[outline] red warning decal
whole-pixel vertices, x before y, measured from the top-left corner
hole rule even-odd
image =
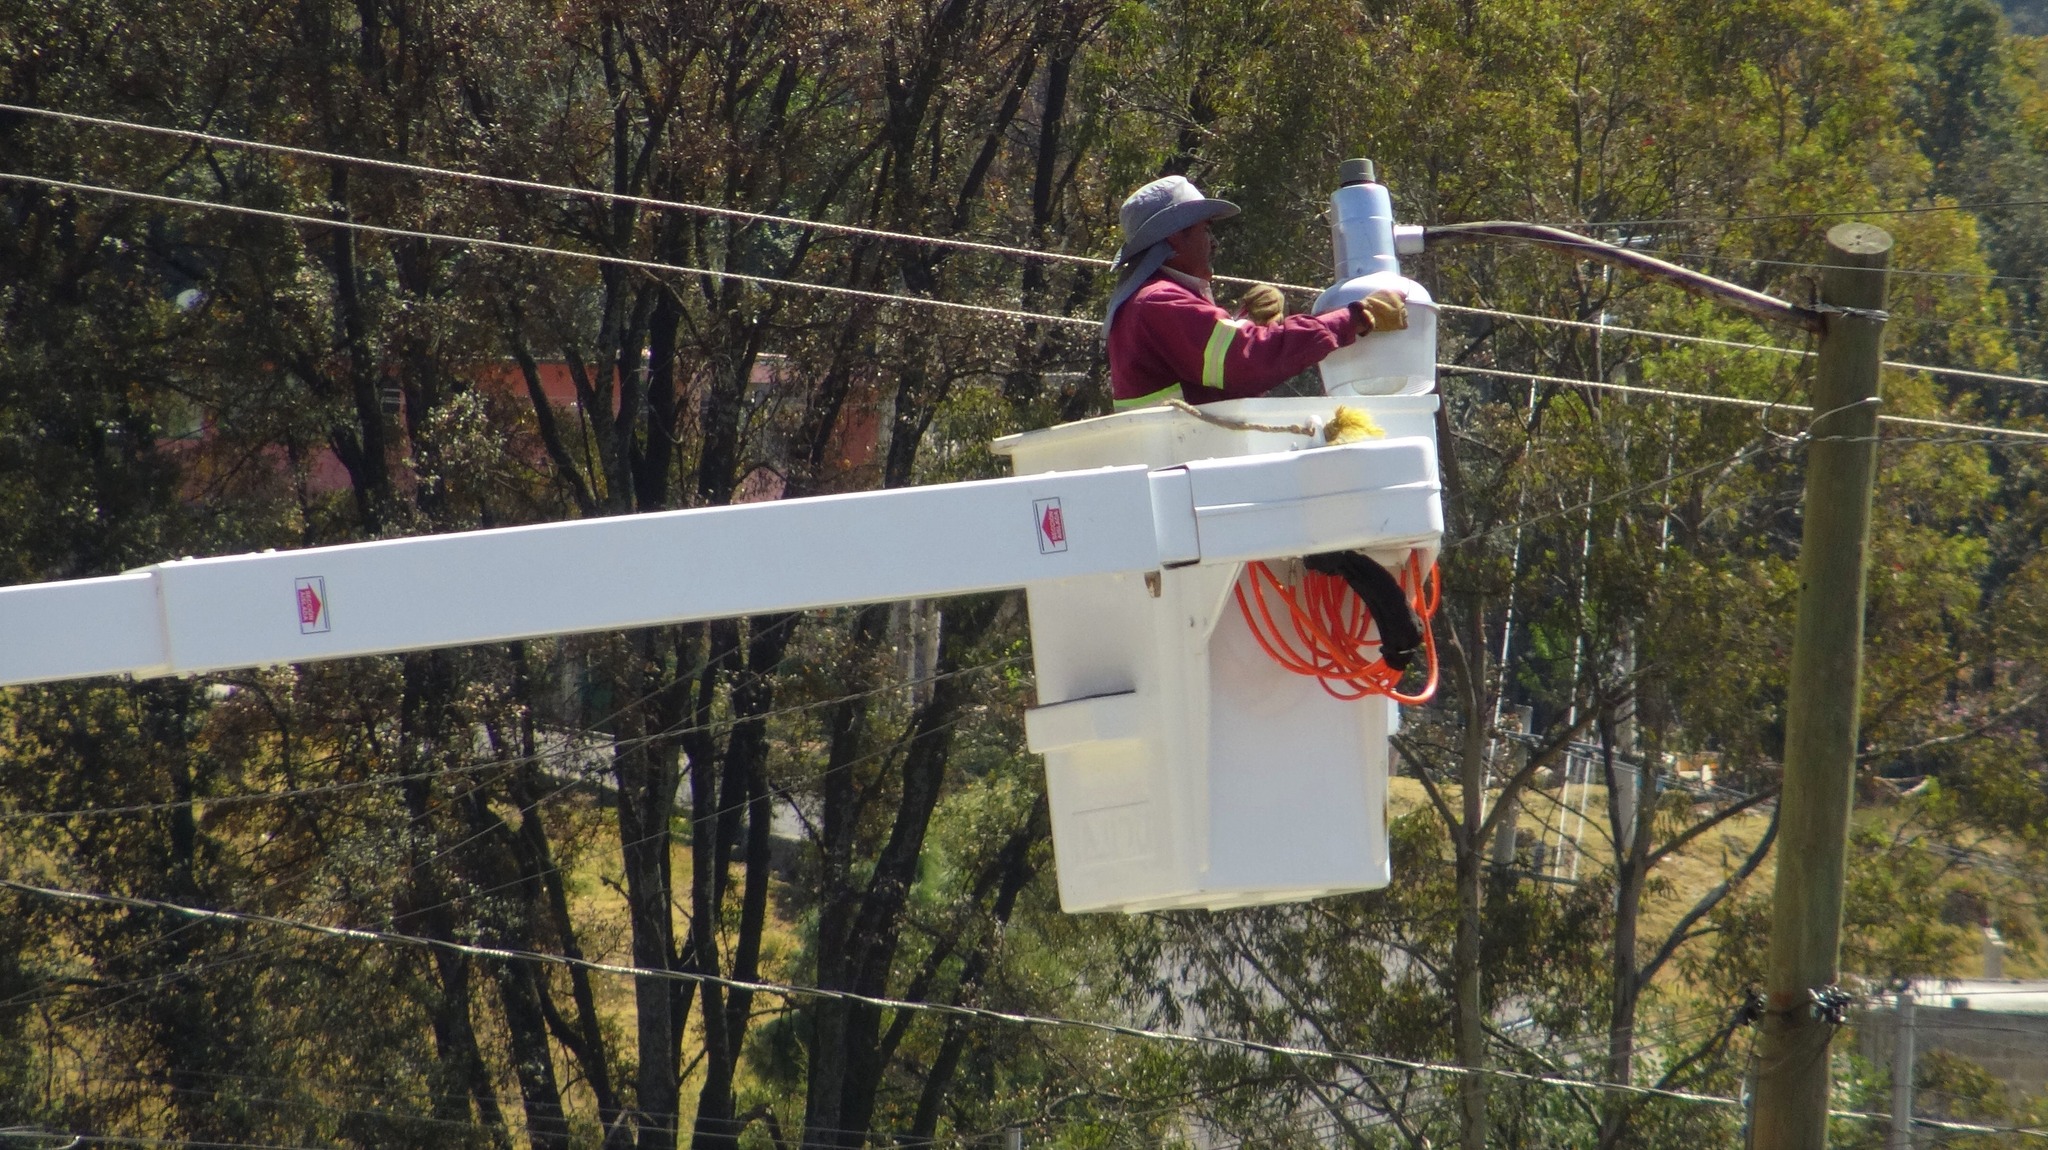
[[[1034,508],[1039,550],[1043,554],[1067,551],[1067,535],[1060,498],[1054,497],[1034,501]]]
[[[296,595],[299,626],[302,634],[325,633],[330,632],[330,622],[327,598],[323,577],[303,577],[296,580]]]

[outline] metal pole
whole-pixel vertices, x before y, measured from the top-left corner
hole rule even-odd
[[[1756,1150],[1825,1150],[1830,1084],[1829,1047],[1840,1006],[1830,1001],[1838,974],[1847,832],[1853,798],[1870,510],[1875,475],[1877,402],[1886,287],[1892,238],[1874,225],[1843,224],[1828,231],[1828,264],[1821,281],[1821,309],[1825,319],[1814,380],[1796,627],[1788,689],[1777,870],[1754,1123]]]
[[[1887,1150],[1912,1150],[1913,1142],[1912,1129],[1915,1059],[1914,1011],[1915,1005],[1912,985],[1908,981],[1897,993],[1894,1023],[1894,1045],[1892,1067],[1891,1123]]]
[[[1498,815],[1492,847],[1492,861],[1498,867],[1507,868],[1515,864],[1518,832],[1518,799],[1511,797],[1500,800],[1510,808]]]
[[[1004,1150],[1023,1150],[1024,1140],[1022,1127],[1013,1127],[1006,1128],[1003,1134],[1003,1142]]]

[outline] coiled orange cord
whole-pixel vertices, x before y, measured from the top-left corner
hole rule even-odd
[[[1436,692],[1439,677],[1432,622],[1441,599],[1440,576],[1435,564],[1424,578],[1418,552],[1411,552],[1399,580],[1421,620],[1427,679],[1419,692],[1410,696],[1398,690],[1404,674],[1389,667],[1379,655],[1380,640],[1368,637],[1373,620],[1365,605],[1340,577],[1306,570],[1300,588],[1288,585],[1265,562],[1251,562],[1233,591],[1241,611],[1257,643],[1277,663],[1291,672],[1318,678],[1326,692],[1339,699],[1354,700],[1378,693],[1409,706],[1427,702]],[[1276,623],[1268,592],[1276,594],[1283,605],[1293,639]]]

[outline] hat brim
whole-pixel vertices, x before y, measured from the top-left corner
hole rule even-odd
[[[1145,221],[1124,245],[1122,250],[1126,259],[1133,259],[1154,245],[1187,228],[1207,220],[1228,218],[1240,214],[1240,208],[1234,203],[1220,199],[1204,198],[1176,203],[1156,213]]]

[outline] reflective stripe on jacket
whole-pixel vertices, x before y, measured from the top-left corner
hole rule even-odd
[[[1177,395],[1190,403],[1258,396],[1320,361],[1332,351],[1355,341],[1355,329],[1348,310],[1293,316],[1262,326],[1234,316],[1164,271],[1140,288],[1117,312],[1107,341],[1113,394],[1117,410],[1161,402]]]

